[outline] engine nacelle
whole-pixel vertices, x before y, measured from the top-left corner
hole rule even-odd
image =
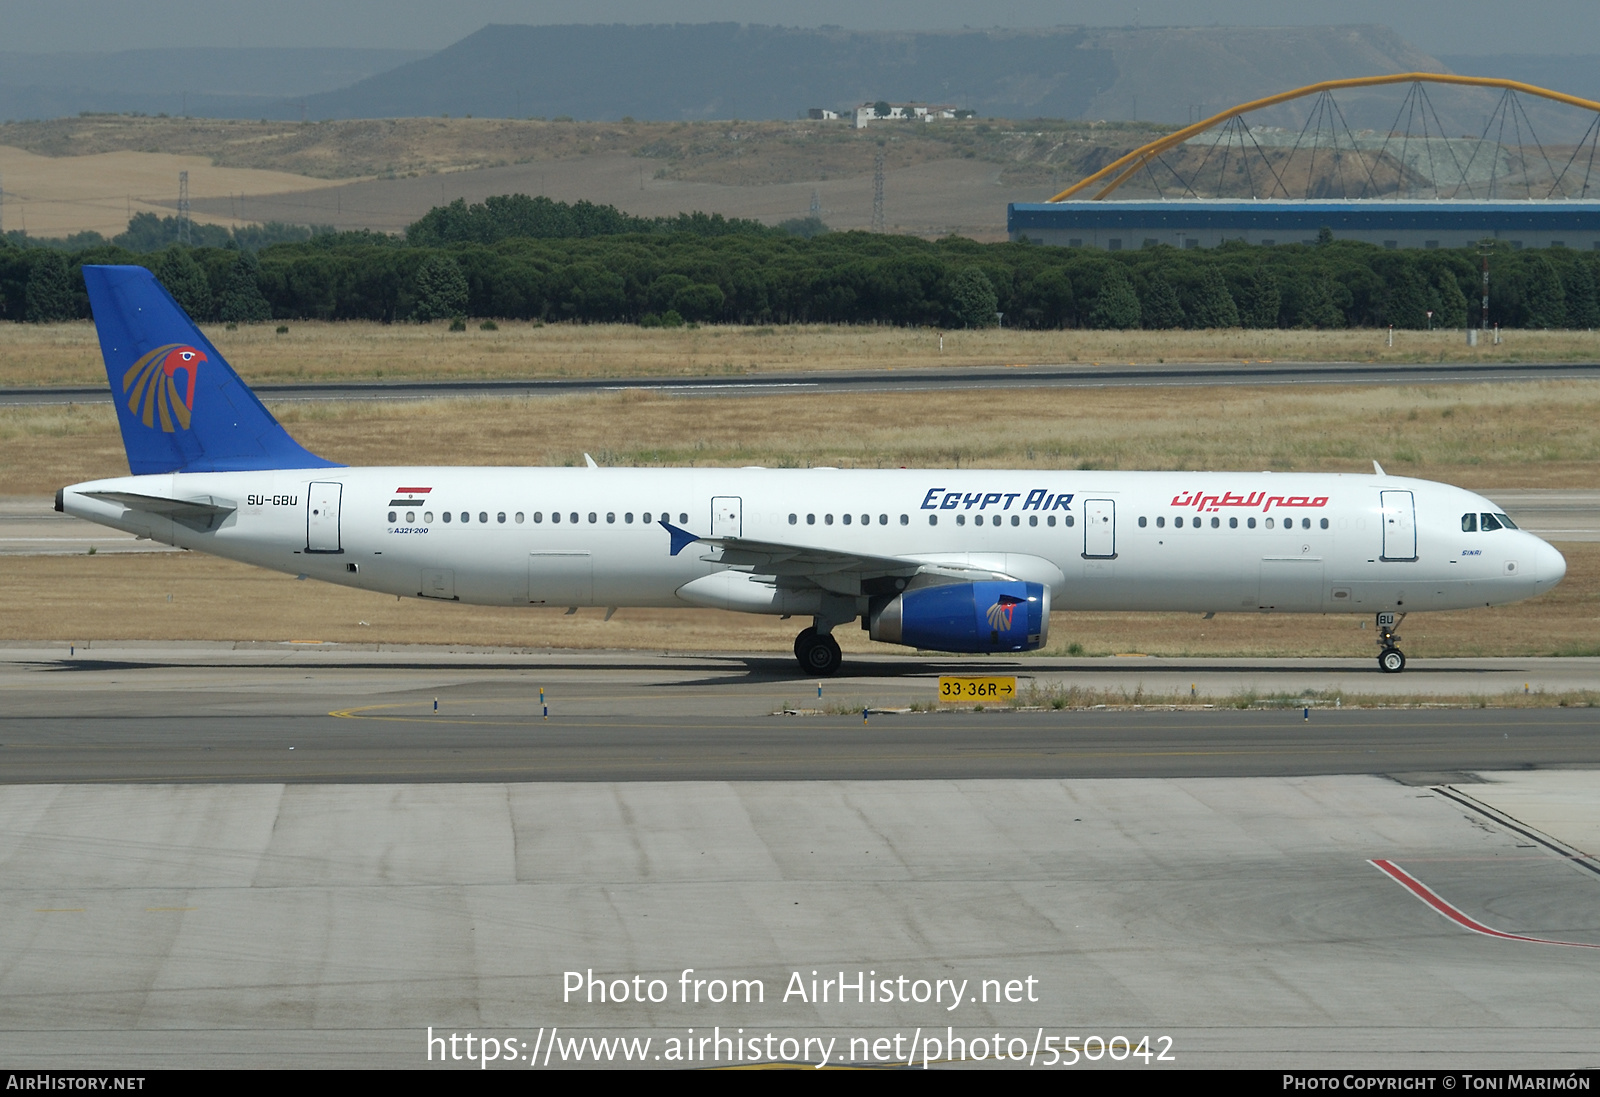
[[[1035,650],[1047,642],[1049,619],[1049,588],[1041,584],[1003,580],[950,583],[907,590],[875,608],[870,617],[869,635],[874,640],[945,652],[974,653]]]

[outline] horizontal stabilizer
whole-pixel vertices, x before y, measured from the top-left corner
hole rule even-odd
[[[90,491],[80,493],[88,497],[118,503],[129,508],[172,518],[222,516],[234,512],[238,504],[211,496],[200,499],[174,499],[127,492],[105,491]]]
[[[211,496],[194,499],[179,499],[116,491],[89,491],[80,493],[86,497],[119,504],[132,510],[162,517],[202,533],[217,528],[226,517],[237,510],[237,504],[232,501]]]

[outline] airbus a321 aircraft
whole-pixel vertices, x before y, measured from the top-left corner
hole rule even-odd
[[[558,607],[702,607],[813,619],[793,644],[799,665],[807,675],[832,675],[841,665],[835,630],[858,620],[873,640],[946,653],[1028,652],[1047,644],[1051,610],[1370,614],[1376,617],[1380,669],[1398,673],[1405,665],[1396,628],[1405,613],[1507,604],[1550,590],[1565,574],[1564,558],[1477,494],[1439,483],[1374,474],[767,469],[344,467],[309,453],[290,437],[147,270],[139,267],[87,266],[84,272],[132,475],[81,483],[58,491],[55,509],[157,541],[327,582],[404,596],[477,604]]]

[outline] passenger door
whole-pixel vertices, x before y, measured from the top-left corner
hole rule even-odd
[[[308,485],[306,528],[306,553],[338,554],[342,552],[340,533],[340,521],[342,484],[333,482],[313,482]]]
[[[1380,492],[1381,510],[1380,516],[1383,524],[1381,560],[1409,562],[1417,560],[1416,535],[1413,493],[1409,491],[1385,490]]]

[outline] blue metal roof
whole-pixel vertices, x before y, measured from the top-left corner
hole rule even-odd
[[[1338,231],[1423,230],[1483,232],[1600,232],[1600,202],[1560,201],[1287,201],[1178,200],[1172,201],[1075,201],[1008,205],[1008,231],[1048,230],[1179,229],[1234,231],[1264,231],[1270,229],[1315,233],[1323,225]]]

